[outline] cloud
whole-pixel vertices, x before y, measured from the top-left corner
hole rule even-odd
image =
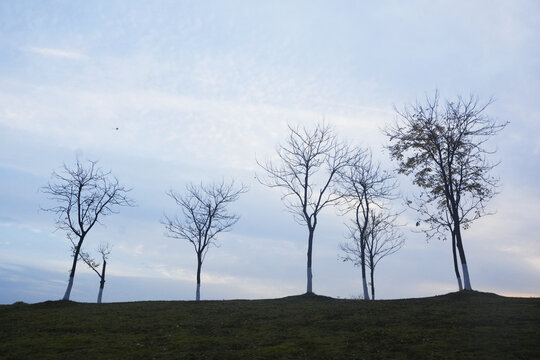
[[[51,86],[45,92],[28,87],[26,88],[32,96],[22,98],[7,91],[0,91],[0,124],[39,136],[55,138],[55,143],[71,148],[101,149],[105,146],[118,153],[125,152],[136,155],[166,160],[183,159],[196,165],[207,164],[211,167],[228,167],[251,171],[255,169],[254,154],[273,154],[275,145],[286,137],[286,123],[311,124],[322,119],[324,113],[311,109],[309,105],[297,106],[247,103],[240,100],[228,100],[189,96],[166,91],[154,90],[98,91],[74,89],[69,90]],[[349,134],[360,135],[374,143],[382,142],[379,128],[387,117],[378,110],[335,106],[325,114],[328,122],[336,125],[339,132]],[[113,131],[117,126],[120,131]]]
[[[275,146],[286,139],[287,123],[310,126],[324,118],[341,137],[352,143],[370,147],[386,168],[390,168],[388,157],[380,148],[387,140],[379,129],[394,118],[393,103],[399,108],[437,87],[445,94],[473,91],[500,99],[488,111],[513,123],[498,140],[503,163],[497,171],[508,186],[489,206],[499,214],[479,220],[466,234],[466,245],[474,288],[527,294],[536,289],[540,264],[539,235],[535,225],[539,197],[537,181],[540,141],[535,137],[540,119],[534,95],[538,92],[537,48],[533,46],[539,29],[535,21],[539,8],[531,2],[493,5],[486,13],[484,3],[462,4],[448,9],[447,3],[426,6],[421,14],[416,10],[423,2],[412,5],[310,6],[247,6],[218,8],[198,5],[188,11],[131,6],[132,25],[117,21],[117,11],[89,8],[74,29],[71,16],[45,17],[35,11],[20,14],[33,19],[34,27],[20,26],[20,17],[3,16],[7,35],[18,50],[12,53],[3,49],[0,84],[0,184],[0,262],[33,268],[0,270],[24,280],[1,300],[42,299],[63,294],[70,264],[69,247],[62,232],[48,233],[54,228],[53,215],[35,212],[46,199],[35,190],[46,183],[51,171],[74,157],[99,159],[105,170],[109,169],[131,188],[139,208],[125,209],[93,230],[84,246],[91,254],[101,238],[114,243],[106,295],[114,300],[192,298],[194,290],[195,258],[187,243],[165,239],[159,220],[163,211],[176,211],[164,192],[170,187],[181,189],[184,182],[231,176],[253,187],[234,207],[242,219],[232,232],[220,238],[223,248],[211,250],[203,271],[204,298],[279,296],[304,289],[306,229],[295,224],[280,200],[280,192],[265,188],[253,180],[253,171],[259,172],[255,160],[275,156]],[[426,241],[422,236],[407,232],[407,245],[377,269],[377,291],[384,298],[432,295],[456,290],[449,242]],[[358,269],[337,261],[338,243],[343,239],[342,219],[328,214],[318,227],[314,263],[316,292],[342,296],[361,290]],[[78,266],[74,298],[95,301],[96,277],[86,266]],[[36,274],[48,274],[39,280],[52,289],[34,294]],[[410,179],[402,178],[402,191],[411,188]],[[436,32],[425,32],[426,26],[437,24]],[[445,47],[436,47],[439,38],[445,38]],[[408,213],[413,227],[416,217]],[[27,42],[37,36],[40,42]]]
[[[88,57],[83,54],[78,52],[52,48],[32,47],[24,48],[22,50],[45,56],[52,57],[67,59],[78,60],[87,59]]]

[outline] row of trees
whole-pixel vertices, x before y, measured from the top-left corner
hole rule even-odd
[[[370,150],[358,147],[353,148],[340,141],[331,126],[321,122],[313,129],[290,126],[288,139],[277,148],[277,160],[257,161],[264,174],[256,177],[260,183],[269,187],[281,189],[283,202],[297,222],[307,228],[307,293],[313,292],[312,256],[315,233],[321,211],[328,206],[337,205],[344,214],[351,214],[348,241],[340,246],[344,254],[341,258],[361,268],[364,299],[369,299],[368,272],[372,300],[375,296],[374,273],[378,261],[402,248],[404,241],[397,219],[400,213],[392,210],[389,203],[398,198],[396,175],[381,168],[380,164],[374,161]],[[457,261],[456,249],[461,262],[465,289],[471,289],[461,230],[470,226],[471,222],[486,214],[485,207],[487,202],[496,192],[497,180],[488,174],[495,165],[487,163],[487,155],[491,153],[483,147],[486,141],[505,127],[506,123],[497,123],[483,114],[489,103],[482,105],[472,96],[466,100],[460,97],[455,102],[445,102],[442,106],[437,92],[433,98],[398,111],[398,117],[393,125],[384,130],[390,141],[388,148],[391,158],[398,163],[397,172],[411,176],[420,191],[406,204],[417,212],[418,218],[416,225],[430,238],[437,236],[445,238],[448,230],[451,236],[454,266],[459,288],[463,289]],[[87,167],[77,160],[74,168],[64,167],[63,174],[53,173],[52,181],[42,189],[59,205],[46,209],[57,214],[57,228],[66,231],[73,245],[73,262],[64,299],[69,300],[77,263],[80,258],[100,276],[99,303],[101,299],[105,280],[105,266],[110,247],[100,247],[103,264],[101,274],[97,269],[99,264],[81,249],[86,235],[102,217],[115,212],[122,206],[133,206],[134,202],[127,195],[130,189],[120,186],[118,180],[100,169],[91,161]],[[171,190],[167,193],[178,205],[180,213],[172,216],[166,215],[162,222],[169,237],[186,240],[193,246],[197,259],[197,276],[196,299],[200,299],[201,269],[210,246],[217,245],[217,235],[231,229],[240,217],[228,211],[228,206],[248,190],[246,186],[224,181],[205,184],[188,184],[183,193]]]
[[[353,218],[348,226],[350,242],[341,245],[341,249],[345,252],[344,261],[351,261],[361,268],[363,285],[364,298],[369,299],[366,267],[370,270],[372,299],[374,295],[374,269],[380,259],[397,251],[403,244],[403,237],[397,228],[396,219],[398,214],[393,214],[387,206],[389,201],[396,198],[397,185],[394,176],[390,173],[381,170],[380,165],[373,162],[370,150],[360,148],[352,148],[340,141],[331,127],[321,122],[313,129],[289,126],[289,136],[286,142],[277,149],[278,161],[259,162],[259,166],[264,170],[265,176],[258,178],[261,183],[269,187],[282,189],[282,197],[287,208],[301,225],[306,226],[308,234],[307,267],[307,293],[313,292],[312,277],[312,256],[315,230],[318,224],[320,212],[327,206],[336,205],[345,213],[353,213]]]

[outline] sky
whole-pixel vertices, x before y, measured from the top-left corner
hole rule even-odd
[[[102,301],[193,300],[195,293],[196,258],[190,243],[166,237],[162,218],[179,210],[166,194],[169,189],[183,191],[185,184],[233,179],[250,187],[230,209],[242,217],[232,230],[219,237],[220,248],[211,248],[203,266],[201,299],[243,299],[276,298],[305,292],[307,233],[284,208],[279,190],[263,187],[254,177],[262,173],[255,160],[275,157],[276,146],[286,140],[288,124],[312,127],[324,120],[349,144],[372,148],[375,159],[390,171],[395,167],[384,147],[388,142],[381,130],[396,119],[396,110],[438,92],[444,100],[475,93],[483,103],[493,99],[485,114],[497,121],[511,123],[488,145],[497,150],[491,160],[501,162],[492,173],[501,179],[500,193],[488,205],[494,214],[476,221],[463,237],[473,289],[510,296],[540,296],[540,231],[537,226],[540,212],[540,21],[540,3],[536,1],[142,1],[0,1],[0,304],[61,299],[66,289],[71,262],[69,242],[62,231],[55,231],[54,215],[40,210],[52,204],[39,189],[49,182],[52,172],[80,160],[98,160],[103,170],[111,170],[138,205],[103,218],[87,237],[82,249],[93,254],[101,241],[113,244]],[[432,296],[457,291],[449,241],[430,240],[412,231],[415,214],[397,202],[394,209],[403,211],[405,245],[400,251],[382,260],[375,271],[376,297],[386,299]],[[340,260],[339,244],[345,240],[347,217],[328,207],[322,214],[314,237],[313,290],[319,294],[345,299],[361,296],[360,269]],[[95,302],[100,278],[79,262],[71,297],[73,301]],[[403,196],[415,193],[409,178],[398,177]]]

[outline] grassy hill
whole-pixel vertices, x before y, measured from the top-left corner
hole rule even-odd
[[[312,295],[304,295],[272,300],[246,300],[187,302],[142,302],[99,304],[52,301],[30,305],[22,303],[0,306],[0,359],[275,359],[540,359],[540,298],[508,298],[491,294],[467,291],[429,298],[380,301],[344,300]]]

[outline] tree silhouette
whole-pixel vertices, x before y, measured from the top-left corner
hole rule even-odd
[[[286,141],[285,145],[280,145],[276,151],[280,161],[274,162],[267,160],[263,163],[257,162],[260,167],[266,172],[266,178],[258,178],[263,185],[273,188],[281,188],[283,192],[282,200],[297,222],[302,225],[306,225],[308,230],[307,270],[307,293],[312,293],[312,254],[314,234],[318,221],[318,216],[322,209],[329,205],[335,204],[343,196],[333,190],[337,172],[347,164],[349,152],[347,146],[338,140],[332,128],[323,123],[312,129],[289,126],[289,136]]]
[[[432,99],[427,98],[425,102],[406,107],[403,111],[398,111],[399,116],[394,125],[387,128],[385,132],[391,143],[388,147],[392,159],[398,162],[398,172],[407,175],[412,175],[414,184],[420,188],[420,194],[407,202],[409,206],[417,211],[421,220],[418,224],[424,226],[423,230],[428,238],[438,235],[443,237],[448,228],[451,233],[455,269],[460,289],[461,285],[455,249],[459,252],[464,279],[464,288],[470,290],[471,286],[466,257],[463,245],[462,230],[467,229],[473,221],[486,214],[486,204],[495,194],[498,180],[489,174],[496,164],[490,164],[487,160],[487,155],[494,153],[484,147],[487,140],[501,131],[508,123],[497,123],[484,114],[486,108],[491,102],[481,105],[476,97],[471,96],[467,99],[459,97],[454,101],[447,101],[441,106],[438,91]]]
[[[381,221],[381,215],[388,219],[388,215],[383,215],[387,202],[396,198],[397,184],[394,175],[381,169],[380,164],[373,162],[371,151],[358,148],[354,152],[347,165],[338,172],[339,187],[344,199],[343,205],[346,213],[353,213],[353,218],[349,227],[349,236],[351,243],[342,244],[341,248],[347,255],[343,257],[343,261],[350,261],[361,268],[364,299],[369,300],[366,266],[370,264],[366,254],[368,245],[372,245],[371,257],[376,257],[383,252],[373,243],[380,240],[384,232],[393,232],[393,222]],[[370,267],[372,274],[375,266]]]
[[[228,213],[227,206],[238,199],[241,194],[247,191],[246,186],[235,187],[234,181],[227,183],[223,182],[195,185],[191,183],[187,185],[185,193],[181,194],[171,190],[166,194],[174,200],[181,210],[181,216],[170,217],[165,214],[165,220],[161,222],[166,227],[168,237],[185,240],[191,243],[195,251],[197,259],[196,292],[196,301],[200,300],[200,290],[202,265],[209,249],[212,245],[217,246],[217,235],[222,232],[229,231],[238,220],[240,216]]]
[[[97,165],[97,161],[90,161],[85,165],[77,159],[74,167],[71,168],[64,164],[62,173],[53,172],[52,179],[47,186],[42,188],[42,192],[48,195],[50,200],[54,201],[59,205],[48,208],[43,208],[43,210],[55,213],[57,217],[56,223],[57,229],[66,231],[69,238],[72,242],[74,247],[73,260],[68,285],[63,300],[69,300],[81,248],[88,233],[101,218],[113,213],[117,213],[117,208],[121,206],[134,206],[134,202],[126,195],[130,190],[120,185],[117,179],[108,172],[103,172]]]
[[[395,253],[403,247],[405,240],[402,234],[399,230],[399,225],[396,224],[397,214],[393,214],[385,211],[378,213],[372,213],[371,216],[369,233],[366,243],[367,262],[370,270],[370,280],[371,294],[373,301],[375,298],[375,279],[374,275],[377,264],[385,257]]]
[[[102,259],[102,265],[101,272],[98,271],[100,264],[95,261],[89,254],[83,251],[79,253],[80,258],[97,274],[100,279],[100,285],[98,294],[97,303],[102,303],[102,296],[104,288],[105,283],[106,267],[108,258],[111,252],[112,248],[109,244],[100,244],[97,250],[100,254]],[[72,240],[73,249],[75,252],[75,244]]]

